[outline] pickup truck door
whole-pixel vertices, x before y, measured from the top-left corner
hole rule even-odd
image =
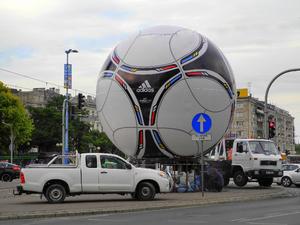
[[[106,155],[101,155],[100,158],[101,166],[100,171],[99,182],[100,192],[132,192],[134,180],[134,168],[132,168],[130,164],[119,158],[114,156]]]
[[[93,154],[89,155],[86,155],[82,161],[82,188],[83,192],[99,192],[99,170],[100,164],[96,162],[99,162],[99,159],[97,159],[97,155],[91,155]]]

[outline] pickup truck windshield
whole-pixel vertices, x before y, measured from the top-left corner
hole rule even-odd
[[[274,143],[266,141],[249,141],[249,144],[251,152],[255,154],[276,155],[280,154],[279,153],[274,144]]]

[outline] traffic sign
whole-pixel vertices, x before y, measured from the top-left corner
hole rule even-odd
[[[205,135],[201,134],[203,135],[192,135],[192,140],[195,141],[211,141],[212,139],[211,134],[203,134]]]
[[[192,126],[195,132],[200,134],[204,134],[208,132],[211,128],[212,124],[212,121],[209,115],[204,113],[199,113],[195,115],[192,120]]]

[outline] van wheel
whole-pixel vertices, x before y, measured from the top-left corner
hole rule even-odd
[[[153,200],[155,196],[156,192],[155,193],[155,188],[152,183],[146,182],[142,182],[138,187],[137,189],[136,196],[138,200],[146,201],[151,200]]]
[[[47,188],[44,195],[49,203],[62,203],[64,200],[66,196],[66,192],[65,187],[59,184],[53,184],[48,187]]]
[[[1,180],[4,182],[11,182],[12,181],[12,177],[11,174],[7,173],[5,173],[1,176]]]
[[[283,177],[281,180],[282,185],[285,187],[290,187],[292,183],[291,179],[288,177]]]
[[[265,187],[270,187],[271,186],[273,182],[273,178],[261,178],[263,179],[259,179],[258,182],[260,186]]]
[[[237,186],[241,187],[246,185],[248,181],[248,179],[245,175],[243,171],[239,170],[240,171],[235,172],[233,178],[234,182]]]

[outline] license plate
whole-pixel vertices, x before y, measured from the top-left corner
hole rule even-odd
[[[274,174],[274,172],[272,171],[266,171],[266,174]]]

